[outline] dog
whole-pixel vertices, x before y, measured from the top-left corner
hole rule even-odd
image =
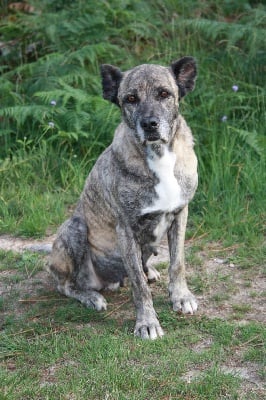
[[[193,197],[198,184],[197,159],[193,149],[194,145],[192,133],[179,111],[179,105],[181,98],[194,89],[197,72],[196,60],[192,57],[183,57],[167,67],[153,64],[144,64],[124,72],[114,66],[106,64],[101,65],[103,97],[121,108],[122,121],[117,128],[112,143],[99,157],[89,175],[73,215],[59,229],[53,246],[48,269],[56,277],[58,291],[65,295],[76,299],[86,306],[99,310],[105,310],[108,304],[100,291],[104,289],[115,289],[122,285],[127,276],[131,285],[136,314],[135,335],[143,339],[156,339],[164,335],[153,306],[152,296],[148,282],[159,279],[159,273],[153,268],[146,265],[151,254],[156,254],[156,248],[167,233],[170,257],[169,276],[169,295],[175,311],[193,314],[197,309],[197,301],[186,284],[184,257],[184,244],[189,202]]]

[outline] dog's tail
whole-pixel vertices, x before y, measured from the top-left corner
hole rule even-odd
[[[52,250],[52,246],[53,238],[51,237],[51,241],[46,239],[47,240],[36,240],[32,239],[32,240],[9,236],[7,235],[0,235],[0,250],[18,252],[28,251],[31,252],[36,252],[49,254]]]
[[[30,251],[30,252],[34,252],[50,254],[52,250],[52,243],[41,243],[39,244],[35,244],[25,245],[23,246],[23,250]]]

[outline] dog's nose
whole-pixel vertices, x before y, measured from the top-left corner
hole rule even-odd
[[[144,131],[149,132],[153,132],[157,130],[159,126],[159,120],[158,118],[153,116],[154,117],[146,117],[142,119],[140,124]]]

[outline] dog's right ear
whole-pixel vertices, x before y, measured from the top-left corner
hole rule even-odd
[[[117,98],[118,93],[118,89],[123,76],[123,73],[116,67],[111,65],[105,64],[104,64],[100,66],[101,75],[102,77],[102,81],[103,95],[104,99],[108,100],[114,103],[119,106],[118,97]]]

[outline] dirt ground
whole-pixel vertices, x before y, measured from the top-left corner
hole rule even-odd
[[[248,321],[266,322],[265,300],[266,286],[266,280],[262,271],[257,270],[255,275],[253,270],[243,270],[225,258],[220,258],[215,255],[221,250],[219,245],[211,244],[207,251],[200,251],[197,255],[200,265],[196,270],[188,265],[187,272],[188,277],[192,276],[196,273],[200,281],[198,285],[203,286],[204,295],[196,294],[201,308],[208,317],[217,317],[227,319],[239,308],[241,315],[241,304],[245,309],[245,315],[240,318],[242,324]],[[50,236],[41,240],[25,239],[2,235],[0,238],[0,250],[12,251],[16,252],[31,251],[45,253],[50,253],[54,236]],[[158,256],[152,256],[148,263],[154,266],[169,261],[167,241],[164,241],[159,248],[159,252]],[[166,270],[161,273],[161,279],[167,279],[167,272]],[[186,244],[186,253],[189,249],[190,243]],[[222,301],[217,301],[220,295]]]
[[[217,317],[228,321],[232,320],[240,325],[244,325],[251,321],[266,323],[265,305],[266,281],[262,268],[250,269],[243,269],[231,262],[230,257],[231,249],[228,249],[228,257],[218,257],[222,249],[218,243],[211,243],[206,250],[200,250],[197,254],[197,260],[199,264],[197,271],[188,264],[188,277],[191,281],[192,286],[198,288],[197,298],[199,303],[199,314],[205,315],[211,318]],[[249,362],[241,365],[241,353],[244,349],[238,348],[232,357],[229,365],[222,365],[221,368],[242,378],[245,393],[249,391],[263,393],[264,387],[262,379],[258,372],[259,366],[255,363]],[[0,239],[0,249],[17,252],[28,251],[39,251],[49,253],[51,248],[54,237],[48,237],[43,240],[29,240],[2,235]],[[53,283],[47,273],[43,271],[33,276],[27,283],[27,291],[33,295],[42,283],[45,288],[53,289]],[[158,256],[151,258],[150,263],[155,266],[168,261],[168,247],[165,240],[160,247]],[[196,345],[195,351],[201,351],[211,345],[211,339],[206,339]],[[192,370],[182,378],[188,382],[199,375],[201,371]],[[167,267],[160,269],[161,280],[167,280]],[[5,293],[7,289],[1,282],[1,272],[0,274],[0,296]],[[186,253],[190,250],[191,243],[186,243]]]

